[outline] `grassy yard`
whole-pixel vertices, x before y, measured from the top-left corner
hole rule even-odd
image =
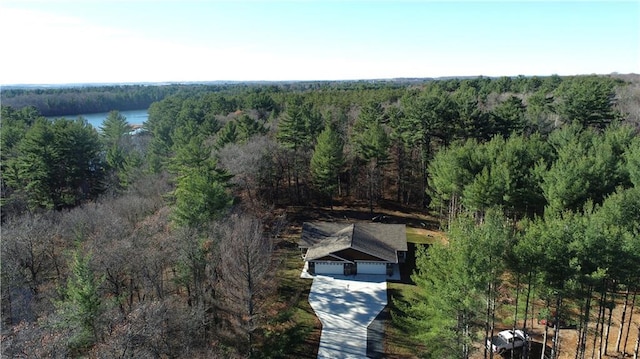
[[[312,280],[300,278],[303,262],[297,249],[297,237],[283,239],[277,254],[282,263],[278,272],[279,281],[277,311],[276,318],[271,325],[273,338],[263,357],[276,358],[316,358],[321,332],[321,325],[308,301],[308,297]]]
[[[388,307],[391,313],[391,319],[386,322],[385,333],[385,350],[387,358],[394,358],[411,359],[418,358],[417,354],[421,351],[422,345],[412,337],[411,331],[393,318],[402,314],[401,306],[411,299],[416,297],[417,293],[417,287],[412,284],[393,282],[389,282],[387,287],[388,293]]]
[[[439,231],[430,230],[428,229],[407,227],[407,242],[417,244],[433,244],[437,242],[441,242],[445,241],[445,237],[443,233]]]

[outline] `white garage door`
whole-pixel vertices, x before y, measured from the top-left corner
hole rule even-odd
[[[315,262],[315,273],[318,274],[340,274],[340,275],[344,274],[344,264],[341,262]]]
[[[357,273],[360,274],[386,274],[386,263],[374,262],[357,262]]]

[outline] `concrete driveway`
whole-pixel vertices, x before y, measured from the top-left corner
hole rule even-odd
[[[337,276],[331,277],[318,275],[314,277],[309,296],[309,302],[322,324],[322,330],[318,358],[366,358],[367,348],[367,328],[379,312],[383,310],[387,303],[387,290],[386,277],[382,275]]]

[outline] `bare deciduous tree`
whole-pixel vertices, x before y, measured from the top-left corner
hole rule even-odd
[[[273,275],[272,254],[272,240],[264,236],[262,223],[258,220],[246,215],[232,214],[223,224],[219,225],[216,229],[220,236],[221,267],[218,293],[222,302],[222,306],[228,315],[228,319],[233,331],[243,336],[246,344],[248,357],[252,355],[255,347],[255,334],[259,330],[264,319],[264,310],[267,299],[275,287],[272,282]]]
[[[218,151],[219,161],[219,165],[230,173],[234,175],[232,182],[236,184],[246,191],[249,201],[253,202],[256,196],[267,181],[269,172],[274,169],[269,156],[276,151],[277,144],[266,136],[255,136],[245,144],[230,143]]]
[[[63,249],[56,246],[56,240],[58,236],[58,228],[55,223],[59,217],[57,213],[50,213],[46,215],[26,216],[9,221],[2,225],[1,258],[2,271],[3,319],[16,324],[22,320],[34,320],[38,315],[36,306],[40,296],[44,295],[41,291],[41,285],[55,277],[59,269],[59,254]]]

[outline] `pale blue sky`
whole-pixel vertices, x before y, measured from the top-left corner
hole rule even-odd
[[[102,82],[250,80],[328,80],[406,77],[551,75],[626,73],[640,73],[640,2],[550,1],[519,2],[515,1],[342,1],[248,1],[78,0],[56,1],[0,0],[0,43],[3,50],[0,59],[0,84]]]

